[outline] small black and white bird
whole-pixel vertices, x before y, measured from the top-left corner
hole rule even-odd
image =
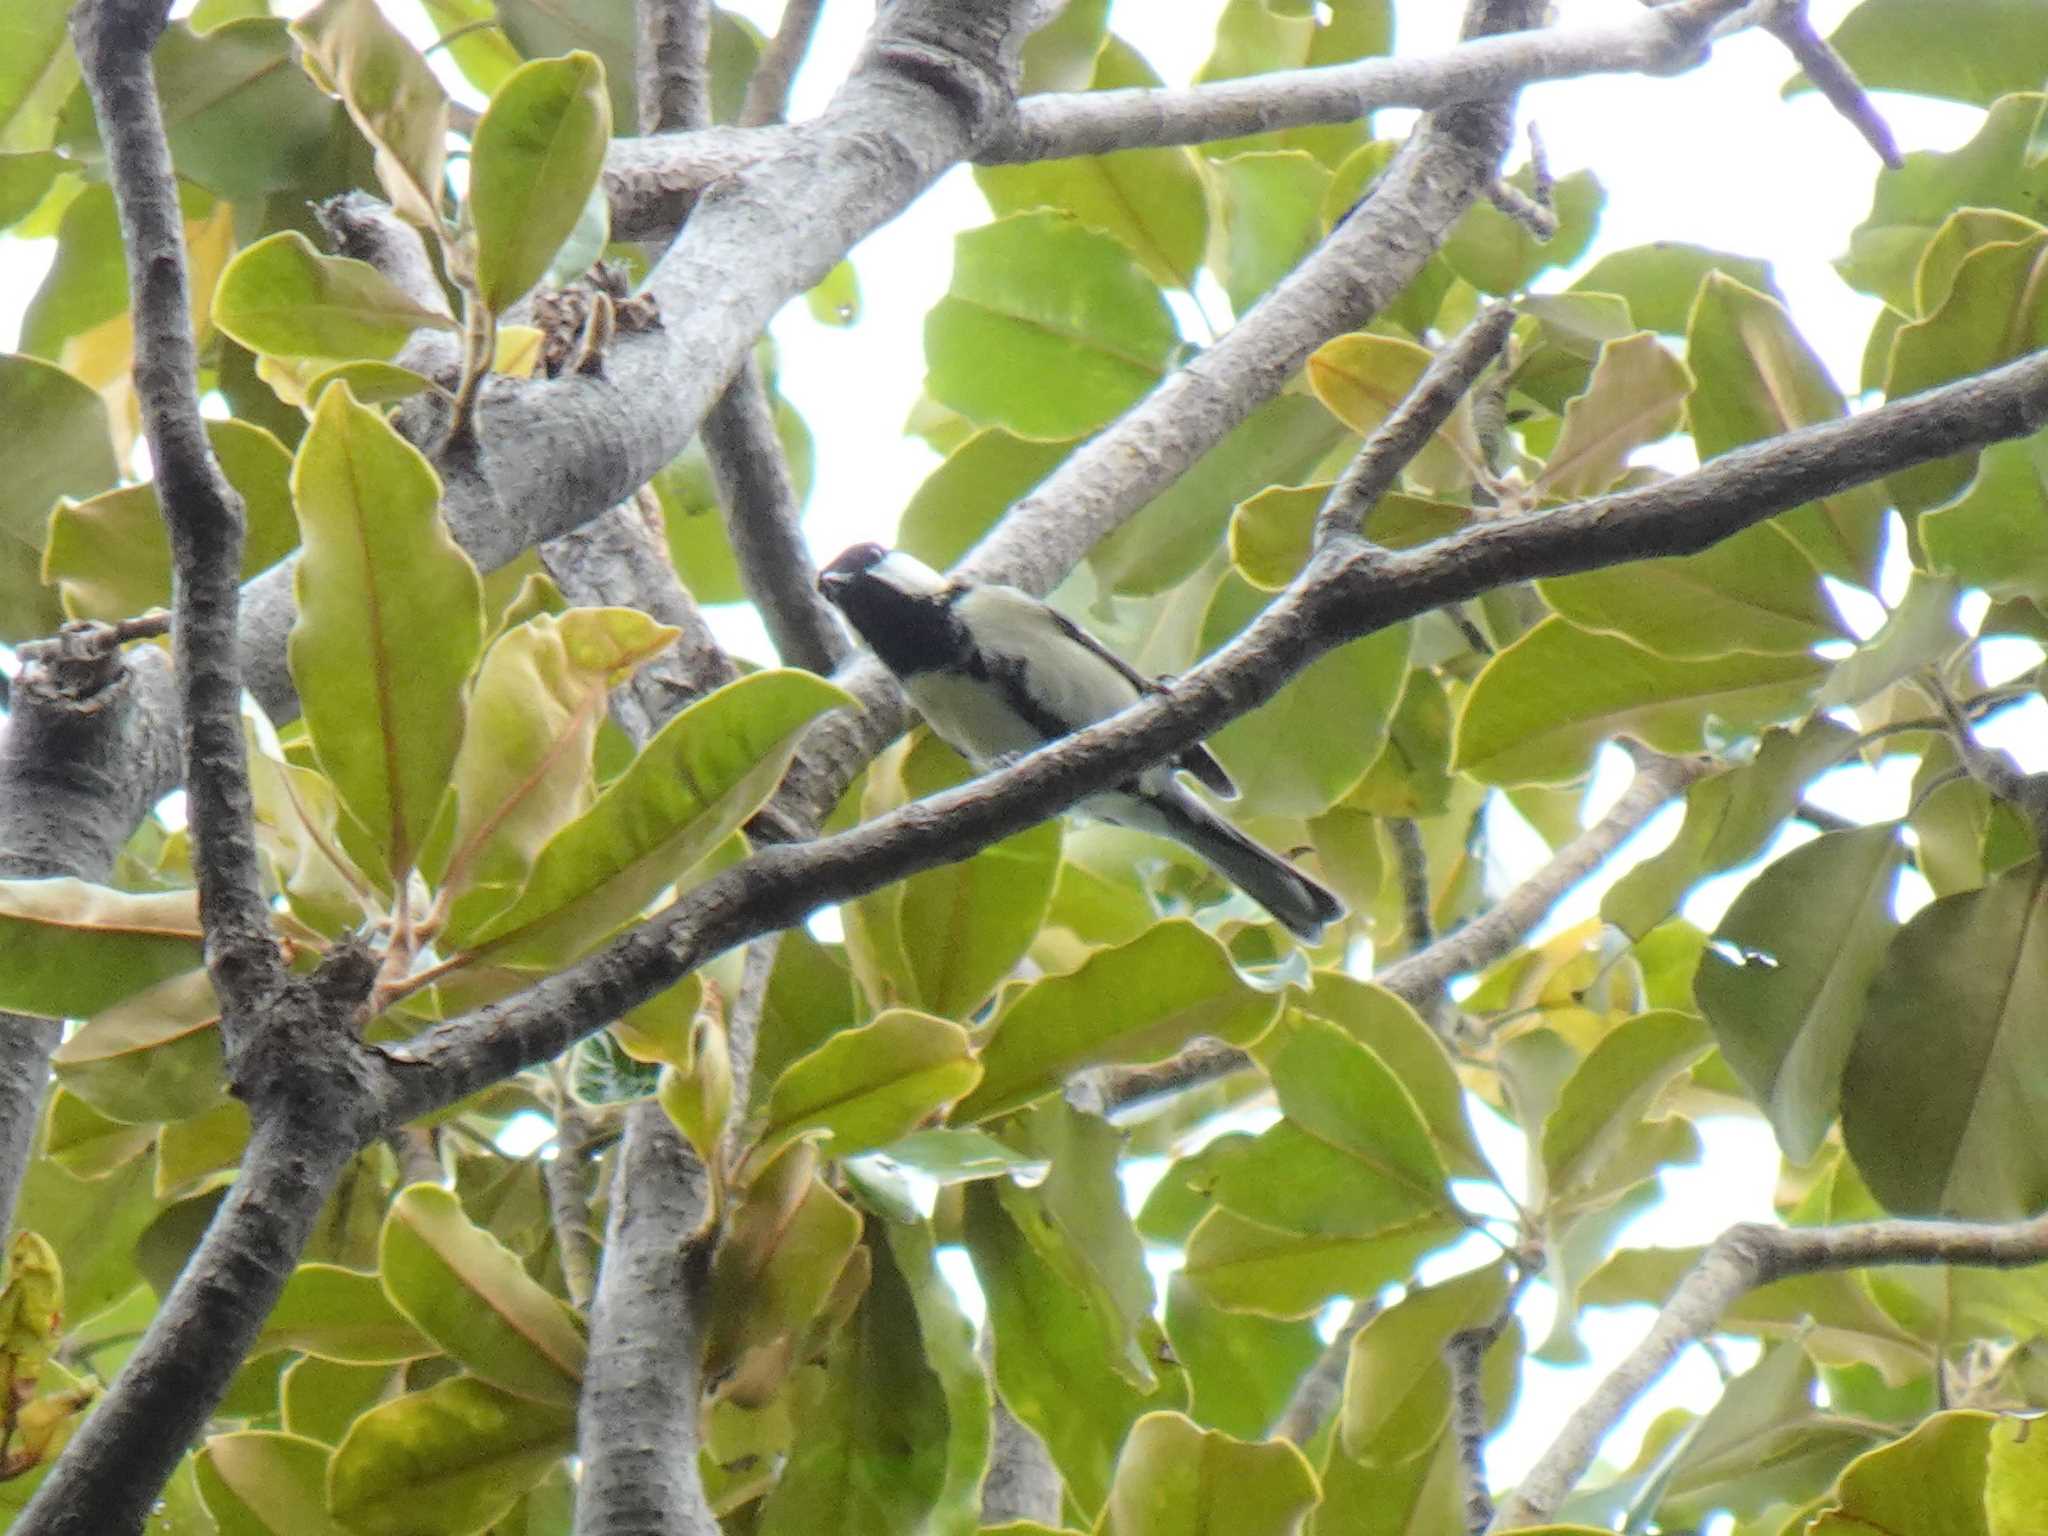
[[[913,557],[869,542],[846,549],[819,574],[819,589],[891,671],[936,734],[984,770],[1120,712],[1155,685],[1052,607],[1011,586],[949,581]],[[1199,743],[1130,782],[1082,801],[1083,809],[1107,822],[1173,839],[1197,854],[1303,940],[1312,943],[1345,910],[1335,895],[1244,835],[1210,809],[1175,777],[1180,769],[1220,796],[1234,796],[1235,787],[1217,760]]]

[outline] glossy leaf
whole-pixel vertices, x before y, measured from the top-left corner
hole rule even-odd
[[[166,29],[153,56],[173,162],[179,173],[224,197],[248,201],[305,184],[309,167],[327,154],[341,111],[298,69],[285,21],[266,15],[250,15],[198,32],[177,23]]]
[[[1605,191],[1593,173],[1581,170],[1556,179],[1551,202],[1557,218],[1557,232],[1547,241],[1540,241],[1524,224],[1502,212],[1482,197],[1467,209],[1444,242],[1443,256],[1451,267],[1481,292],[1498,295],[1517,294],[1545,269],[1572,265],[1592,241],[1605,201]],[[1534,179],[1526,166],[1506,179],[1526,195],[1534,191]]]
[[[1809,425],[1836,420],[1846,413],[1840,392],[1779,301],[1716,271],[1703,280],[1687,331],[1687,357],[1697,382],[1689,407],[1698,455],[1703,462],[1741,445]],[[1775,519],[1825,574],[1872,587],[1883,534],[1884,496],[1867,484],[1827,496]]]
[[[895,544],[942,572],[958,562],[1014,503],[1028,494],[1069,455],[1074,444],[1060,441],[1042,442],[1020,437],[996,427],[975,432],[927,476],[902,509]]]
[[[0,417],[10,424],[0,442],[0,642],[14,642],[53,632],[63,615],[55,594],[42,585],[41,560],[47,518],[59,497],[92,497],[117,480],[106,411],[95,391],[57,367],[26,355],[0,355]]]
[[[1634,450],[1665,438],[1678,427],[1694,380],[1687,366],[1649,332],[1640,332],[1602,346],[1586,391],[1566,404],[1561,435],[1532,484],[1533,493],[1568,501],[1602,493],[1620,479]]]
[[[1325,1350],[1312,1323],[1305,1320],[1277,1320],[1223,1309],[1206,1300],[1185,1275],[1177,1274],[1168,1280],[1164,1324],[1175,1357],[1187,1373],[1192,1394],[1189,1415],[1201,1426],[1245,1439],[1261,1439],[1286,1407],[1301,1378]]]
[[[1038,208],[1056,208],[1120,242],[1157,283],[1188,290],[1202,261],[1208,221],[1203,182],[1191,152],[1177,146],[975,168],[975,179],[997,218]],[[1158,87],[1162,82],[1127,43],[1116,37],[1103,38],[1098,29],[1089,75],[1095,89]],[[1082,4],[1068,9],[1085,14],[1090,8]],[[1026,47],[1041,46],[1041,32]]]
[[[455,322],[445,311],[423,308],[367,262],[320,254],[302,234],[288,230],[268,237],[239,251],[222,273],[212,313],[221,330],[257,353],[334,359],[389,359],[418,329],[455,330]]]
[[[1988,1413],[1958,1409],[1930,1417],[1902,1439],[1857,1457],[1841,1474],[1821,1514],[1809,1528],[1813,1536],[1874,1536],[1884,1532],[1911,1531],[1918,1536],[1985,1536],[1987,1529],[1983,1493],[1990,1436],[1997,1419]]]
[[[933,396],[983,425],[1000,425],[1026,438],[1069,439],[1090,432],[1123,410],[1157,382],[1178,339],[1172,317],[1157,289],[1116,242],[1053,213],[1019,214],[957,237],[952,285],[927,316],[924,335]]]
[[[1338,338],[1321,346],[1309,359],[1305,375],[1312,390],[1332,414],[1354,433],[1369,437],[1412,391],[1434,356],[1424,347],[1392,337],[1363,333]],[[1410,486],[1439,494],[1451,494],[1466,488],[1482,460],[1467,401],[1460,405],[1403,473]]]
[[[468,202],[477,237],[476,272],[483,303],[501,313],[538,281],[581,216],[597,178],[612,129],[603,63],[591,53],[576,52],[559,59],[536,60],[520,67],[496,90],[473,136]]]
[[[30,0],[11,9],[0,27],[0,150],[18,151],[47,148],[58,110],[78,79],[79,71],[65,23],[69,8],[59,0]]]
[[[318,85],[340,96],[357,126],[378,152],[378,176],[401,214],[428,230],[439,229],[448,106],[446,96],[427,63],[372,0],[324,0],[292,24],[291,33],[301,46],[303,63]]]
[[[328,1446],[294,1434],[265,1431],[243,1431],[209,1437],[196,1456],[199,1490],[210,1513],[225,1533],[241,1536],[346,1536],[349,1529],[328,1513],[326,1494]]]
[[[1849,12],[1829,41],[1866,89],[1902,91],[1987,106],[2008,93],[2035,90],[2048,75],[2048,42],[2034,24],[2038,19],[2024,0],[1956,0],[1936,13],[1906,0],[1870,0]],[[1803,75],[1787,86],[1787,91],[1812,88]]]
[[[2009,1219],[2036,1213],[2048,1204],[2048,1161],[2029,1127],[2036,1102],[2032,1064],[2043,1059],[2042,1029],[2048,1025],[2048,887],[2039,858],[2013,868],[1978,890],[1944,898],[1916,913],[1892,939],[1868,990],[1862,1020],[1841,1082],[1845,1141],[1871,1189],[1889,1210],[1903,1214]]]
[[[191,968],[93,1015],[52,1057],[52,1067],[66,1087],[105,1115],[130,1123],[176,1120],[203,1113],[218,1104],[226,1088],[217,1023],[220,1008],[204,971]],[[187,963],[198,959],[196,948]]]
[[[1243,815],[1314,816],[1332,807],[1360,778],[1385,745],[1388,722],[1407,678],[1412,626],[1398,624],[1335,649],[1311,663],[1270,700],[1210,737],[1208,744],[1240,789],[1234,809]],[[1229,574],[1213,596],[1198,643],[1204,654],[1221,646],[1250,623],[1267,604],[1267,596]]]
[[[1701,751],[1711,721],[1718,732],[1752,729],[1796,715],[1827,675],[1827,665],[1807,655],[1773,656],[1745,653],[1691,662],[1661,657],[1621,639],[1581,630],[1559,618],[1549,618],[1491,659],[1471,689],[1458,723],[1453,767],[1494,784],[1566,783],[1586,772],[1600,743],[1624,732],[1665,753]]]
[[[758,672],[726,686],[675,715],[581,817],[565,826],[542,849],[519,899],[475,936],[501,963],[554,964],[611,931],[716,847],[752,815],[778,783],[803,727],[819,714],[849,702],[843,691],[807,672]]]
[[[1352,1340],[1339,1422],[1342,1444],[1350,1455],[1362,1454],[1368,1449],[1385,1461],[1424,1452],[1449,1421],[1452,1382],[1442,1356],[1453,1335],[1463,1330],[1492,1326],[1509,1298],[1508,1278],[1502,1265],[1493,1264],[1412,1293],[1368,1322]]]
[[[362,1536],[421,1536],[421,1532],[470,1533],[490,1527],[574,1445],[574,1409],[515,1396],[469,1376],[459,1376],[377,1406],[357,1420],[333,1455],[328,1474],[329,1509],[343,1525]]]
[[[1635,325],[1667,335],[1682,335],[1687,329],[1700,285],[1710,273],[1719,272],[1750,289],[1778,298],[1770,263],[1682,242],[1660,241],[1605,254],[1573,283],[1572,293],[1613,294],[1625,300]]]
[[[1293,1536],[1318,1495],[1317,1481],[1304,1455],[1287,1441],[1250,1442],[1199,1427],[1178,1413],[1152,1413],[1135,1423],[1119,1458],[1112,1490],[1097,1529],[1099,1536],[1179,1536],[1185,1532],[1210,1529],[1243,1533],[1247,1536]]]
[[[1243,315],[1311,250],[1322,234],[1321,207],[1332,177],[1328,169],[1304,149],[1239,154],[1212,161],[1210,184],[1218,212],[1209,230],[1208,264],[1220,277],[1235,314]]]
[[[593,800],[592,755],[613,687],[673,642],[679,632],[629,608],[590,608],[535,616],[497,636],[485,655],[469,693],[467,725],[451,771],[452,819],[443,818],[422,867],[451,905],[446,943],[458,947],[516,898],[543,846],[564,826],[588,810]]]
[[[128,893],[70,878],[0,881],[0,1008],[52,1017],[96,1014],[143,989],[193,969],[201,960],[196,892]]]
[[[1707,1051],[1711,1040],[1703,1022],[1689,1014],[1666,1010],[1643,1014],[1613,1029],[1586,1057],[1562,1086],[1557,1103],[1542,1126],[1541,1155],[1548,1199],[1568,1202],[1594,1185],[1606,1165],[1655,1107],[1666,1089]]]
[[[1947,505],[1922,514],[1918,527],[1928,563],[1936,570],[2000,599],[2021,598],[2048,605],[2048,483],[2043,477],[2044,440],[2038,435],[1992,445],[1980,454],[1976,476],[1960,496]]]
[[[470,1221],[453,1192],[435,1185],[413,1184],[396,1198],[384,1223],[380,1243],[380,1273],[387,1293],[420,1330],[478,1378],[510,1393],[571,1407],[577,1402],[585,1353],[583,1335],[561,1303],[528,1275],[515,1256],[493,1234]]]
[[[340,1363],[390,1365],[435,1354],[435,1344],[394,1306],[376,1276],[330,1264],[302,1262],[288,1280],[251,1353],[253,1357],[281,1347]]]
[[[476,570],[449,535],[438,508],[440,482],[422,454],[341,386],[324,394],[296,457],[291,486],[302,529],[302,553],[293,575],[298,614],[288,641],[288,657],[319,764],[395,880],[409,872],[443,797],[464,727],[464,688],[483,640],[481,587]]]
[[[866,1026],[836,1034],[819,1049],[791,1065],[774,1084],[755,1156],[770,1159],[792,1140],[817,1136],[821,1156],[837,1158],[888,1145],[967,1092],[981,1076],[966,1031],[949,1021],[904,1009],[891,1009]]]
[[[1179,1407],[1185,1400],[1184,1386],[1173,1368],[1161,1370],[1158,1387],[1148,1395],[1110,1367],[1103,1354],[1101,1328],[1086,1304],[1034,1248],[992,1186],[984,1183],[966,1187],[962,1238],[975,1264],[995,1339],[995,1380],[1007,1407],[1042,1438],[1074,1501],[1086,1512],[1098,1510],[1108,1495],[1115,1457],[1132,1424],[1149,1409]]]
[[[983,1081],[952,1112],[956,1124],[976,1123],[1055,1090],[1077,1070],[1108,1063],[1146,1063],[1163,1059],[1196,1037],[1210,1036],[1243,1046],[1263,1032],[1276,1016],[1280,999],[1253,990],[1240,979],[1222,947],[1189,922],[1162,922],[1128,945],[1098,952],[1073,973],[1041,979],[1017,994],[997,1016],[993,1034],[982,1049]]]
[[[1188,1238],[1184,1271],[1202,1295],[1221,1307],[1280,1319],[1308,1317],[1334,1297],[1372,1294],[1389,1283],[1408,1277],[1421,1257],[1463,1235],[1465,1226],[1445,1215],[1426,1215],[1408,1224],[1365,1235],[1292,1232],[1269,1226],[1219,1207],[1202,1218]]]

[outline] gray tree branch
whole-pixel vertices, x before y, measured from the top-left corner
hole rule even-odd
[[[1743,1223],[1722,1233],[1690,1271],[1638,1345],[1570,1416],[1557,1438],[1500,1509],[1490,1529],[1504,1531],[1548,1521],[1590,1465],[1605,1433],[1687,1346],[1711,1334],[1727,1310],[1751,1290],[1775,1281],[1816,1272],[1886,1264],[1949,1265],[2015,1269],[2048,1260],[2048,1216],[2011,1224],[1894,1220],[1826,1228],[1789,1229]]]

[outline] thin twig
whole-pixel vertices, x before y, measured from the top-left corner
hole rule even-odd
[[[1377,1298],[1367,1297],[1355,1302],[1332,1340],[1296,1384],[1290,1398],[1268,1431],[1269,1438],[1284,1439],[1304,1448],[1322,1428],[1339,1403],[1352,1344],[1359,1332],[1382,1310]]]
[[[2048,1216],[2011,1224],[1894,1220],[1827,1228],[1789,1229],[1743,1223],[1723,1233],[1688,1273],[1638,1345],[1574,1411],[1555,1441],[1502,1506],[1490,1529],[1504,1531],[1548,1521],[1591,1464],[1602,1439],[1636,1399],[1653,1384],[1688,1345],[1712,1332],[1728,1309],[1750,1291],[1774,1281],[1817,1272],[1891,1264],[2018,1268],[2048,1260]]]
[[[1332,488],[1317,517],[1313,540],[1319,548],[1344,535],[1357,535],[1372,507],[1391,489],[1399,475],[1444,424],[1505,343],[1517,317],[1510,305],[1491,305],[1437,355],[1398,407],[1376,428]]]
[[[1888,168],[1898,170],[1905,164],[1890,128],[1840,53],[1812,26],[1804,0],[1780,5],[1762,26],[1785,46],[1813,84],[1834,107],[1864,138]]]
[[[786,0],[777,31],[762,50],[749,84],[737,122],[743,127],[757,127],[782,122],[787,114],[790,88],[812,42],[822,10],[823,0]]]

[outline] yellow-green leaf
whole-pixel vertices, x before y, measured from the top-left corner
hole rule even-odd
[[[1193,1532],[1228,1532],[1235,1536],[1294,1536],[1320,1493],[1316,1479],[1304,1455],[1288,1440],[1246,1441],[1200,1427],[1179,1413],[1158,1412],[1145,1415],[1133,1426],[1118,1459],[1115,1476],[1096,1536],[1184,1536]]]
[[[349,1530],[328,1512],[326,1494],[328,1446],[297,1435],[265,1431],[247,1431],[209,1437],[196,1458],[198,1482],[203,1500],[225,1536],[349,1536]]]
[[[449,535],[439,511],[439,480],[425,458],[343,385],[325,392],[300,447],[291,480],[304,546],[293,580],[298,612],[288,643],[289,660],[319,764],[396,879],[409,872],[441,802],[464,729],[464,688],[484,638],[481,584],[475,568]]]
[[[447,312],[420,306],[369,263],[320,254],[300,232],[284,231],[261,240],[237,253],[221,274],[211,315],[220,328],[251,351],[275,356],[388,360],[418,329],[454,330],[456,324]]]
[[[983,1120],[1059,1088],[1077,1070],[1109,1063],[1148,1063],[1164,1059],[1196,1037],[1210,1036],[1243,1046],[1264,1032],[1279,1011],[1280,996],[1254,990],[1239,976],[1222,945],[1190,922],[1161,922],[1129,944],[1095,953],[1074,972],[1039,980],[1021,991],[997,1017],[993,1036],[982,1049],[983,1082],[956,1107],[952,1119],[962,1124]]]
[[[603,64],[594,54],[578,51],[561,58],[536,60],[519,67],[494,93],[474,135],[468,198],[477,238],[477,281],[485,305],[500,313],[536,284],[579,219],[598,176],[611,132],[611,114]]]
[[[324,0],[293,23],[291,31],[302,47],[302,62],[317,84],[341,97],[358,128],[376,149],[378,176],[400,212],[416,224],[438,232],[448,114],[446,95],[425,59],[384,15],[375,0]]]
[[[48,1017],[85,1016],[101,1012],[142,989],[192,969],[202,961],[196,890],[133,894],[65,877],[48,879],[0,881],[0,1008]]]
[[[453,1191],[430,1184],[413,1184],[397,1196],[384,1223],[379,1245],[382,1282],[394,1302],[423,1332],[472,1373],[507,1392],[572,1408],[577,1399],[585,1355],[584,1337],[561,1302],[528,1275],[517,1257],[490,1232],[472,1223]]]
[[[950,1021],[905,1009],[890,1009],[865,1026],[841,1032],[784,1071],[771,1091],[757,1156],[772,1157],[792,1140],[822,1135],[819,1149],[822,1156],[839,1158],[885,1145],[910,1131],[969,1091],[982,1076],[966,1031]]]
[[[67,1088],[105,1115],[133,1124],[177,1120],[205,1112],[217,1104],[226,1088],[217,1026],[219,1007],[205,971],[192,968],[92,1016],[52,1057],[52,1068]]]

